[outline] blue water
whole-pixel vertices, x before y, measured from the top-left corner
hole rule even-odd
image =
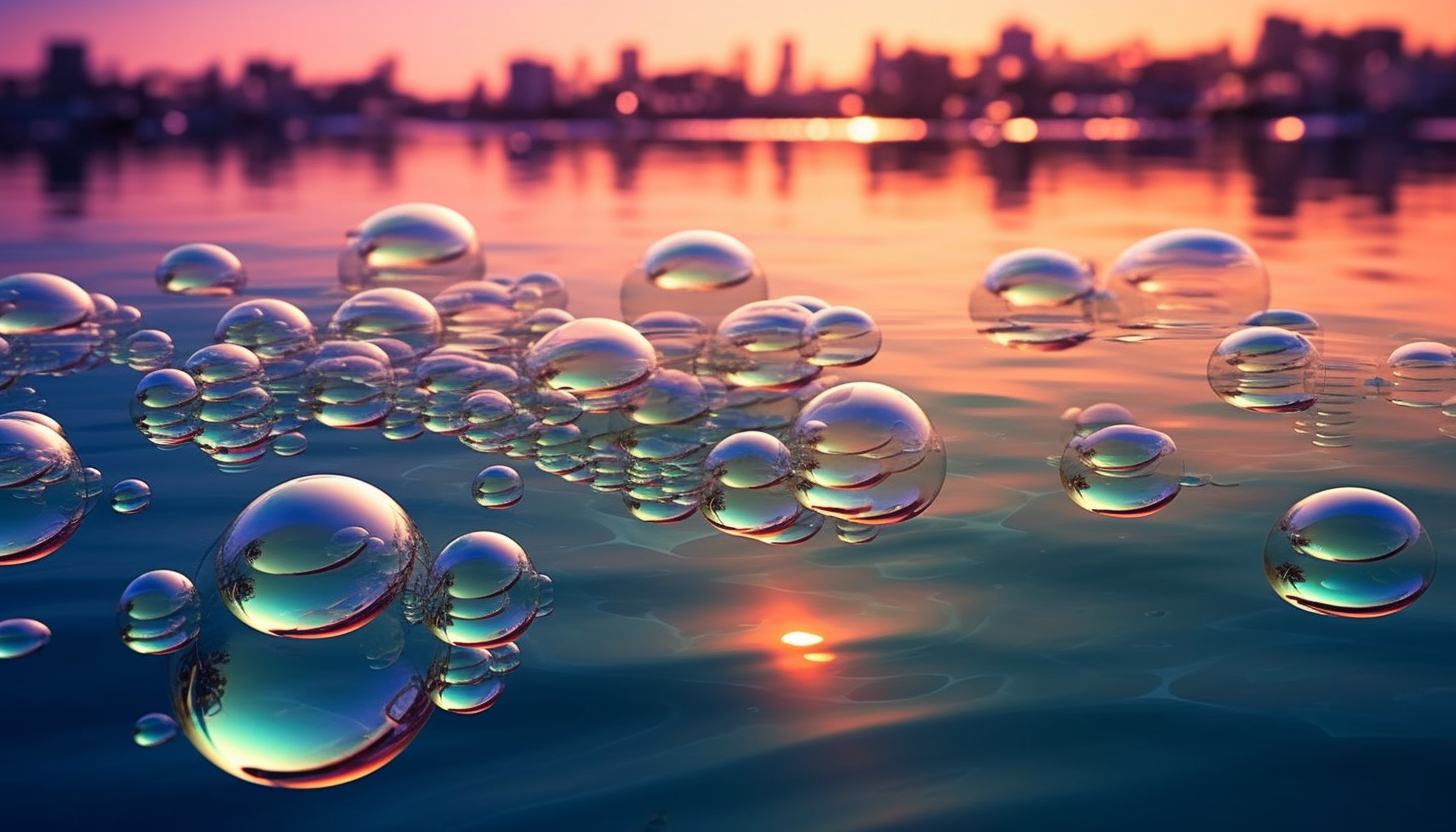
[[[620,277],[653,239],[686,227],[718,228],[749,243],[768,272],[772,296],[808,293],[868,310],[885,330],[881,356],[841,376],[895,385],[920,401],[946,442],[950,476],[927,513],[855,547],[824,533],[802,546],[774,547],[718,533],[698,518],[665,526],[633,521],[619,501],[519,464],[527,496],[510,511],[482,510],[468,495],[475,472],[497,462],[438,435],[395,444],[370,431],[308,430],[308,452],[226,475],[194,448],[159,452],[128,423],[127,402],[140,375],[117,365],[66,378],[32,378],[0,395],[2,409],[41,409],[60,420],[85,464],[101,469],[106,485],[135,476],[152,485],[152,505],[128,517],[98,507],[55,555],[0,572],[0,618],[37,617],[55,633],[40,653],[0,663],[0,829],[313,829],[850,830],[1449,828],[1456,804],[1448,787],[1456,744],[1456,585],[1443,571],[1415,605],[1386,619],[1351,620],[1310,615],[1277,598],[1262,574],[1263,540],[1281,512],[1308,493],[1343,484],[1381,489],[1413,509],[1443,556],[1455,548],[1452,418],[1373,399],[1356,403],[1349,447],[1319,448],[1290,416],[1244,413],[1217,400],[1203,378],[1211,340],[1092,341],[1058,354],[1009,351],[977,336],[965,311],[971,285],[994,256],[1029,244],[1062,247],[1105,265],[1139,237],[1176,226],[1214,226],[1248,240],[1270,265],[1275,305],[1303,309],[1325,324],[1325,354],[1378,361],[1407,340],[1456,341],[1448,257],[1456,178],[1442,148],[1056,148],[545,144],[511,155],[502,139],[417,130],[398,144],[125,148],[58,160],[33,151],[0,155],[0,271],[51,271],[135,305],[186,354],[206,344],[231,299],[162,296],[150,271],[172,246],[205,240],[232,248],[250,269],[249,297],[284,297],[321,324],[344,297],[332,273],[344,229],[393,202],[437,201],[476,223],[492,274],[550,270],[567,279],[574,314],[615,316]],[[359,781],[313,792],[257,787],[217,770],[182,738],[149,750],[131,742],[134,719],[169,706],[167,659],[132,654],[117,638],[113,618],[120,591],[141,571],[168,568],[193,574],[208,546],[249,500],[285,479],[324,471],[364,478],[397,499],[436,549],[468,530],[491,529],[514,537],[556,584],[555,610],[519,640],[524,660],[492,710],[469,717],[438,713],[397,760]],[[1164,510],[1139,520],[1089,515],[1063,495],[1053,464],[1070,432],[1064,409],[1113,399],[1176,440],[1188,470],[1236,486],[1188,488]],[[811,662],[778,638],[795,629],[822,634],[833,661]]]

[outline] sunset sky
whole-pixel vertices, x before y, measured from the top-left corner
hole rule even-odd
[[[1402,25],[1410,47],[1456,48],[1456,14],[1449,0],[1229,0],[1192,6],[1160,0],[885,0],[876,3],[847,0],[736,0],[730,3],[694,3],[681,0],[542,0],[538,2],[479,0],[251,0],[240,2],[173,0],[0,0],[0,71],[30,73],[40,66],[44,42],[60,35],[88,40],[93,70],[130,76],[152,68],[192,72],[217,61],[231,78],[247,57],[265,57],[293,63],[302,80],[323,81],[360,76],[386,55],[397,57],[400,87],[427,95],[461,95],[480,77],[494,95],[502,92],[506,61],[523,55],[551,61],[567,74],[583,59],[591,77],[598,81],[615,73],[617,51],[626,44],[640,45],[644,71],[650,74],[699,67],[726,70],[740,47],[749,50],[749,84],[760,89],[770,83],[777,66],[780,41],[791,35],[797,42],[797,83],[805,86],[817,77],[830,84],[859,81],[867,64],[870,41],[878,34],[892,51],[910,45],[954,54],[964,70],[970,55],[990,49],[1001,26],[1014,20],[1035,29],[1039,53],[1063,43],[1073,55],[1093,55],[1141,37],[1155,55],[1231,44],[1240,58],[1248,56],[1264,15],[1272,11],[1301,18],[1310,27],[1346,31],[1364,24]]]

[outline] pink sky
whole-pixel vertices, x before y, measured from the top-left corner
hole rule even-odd
[[[0,8],[0,70],[30,72],[39,67],[44,42],[56,36],[81,37],[91,44],[93,70],[117,69],[126,76],[157,67],[191,72],[217,61],[231,77],[246,58],[260,56],[294,63],[302,79],[319,81],[360,76],[386,55],[396,56],[401,87],[425,94],[461,95],[479,77],[497,94],[503,86],[505,62],[522,55],[551,61],[567,74],[583,59],[592,78],[601,79],[615,73],[617,51],[626,44],[641,45],[644,71],[653,73],[701,66],[726,70],[738,49],[748,49],[751,84],[762,89],[776,72],[780,42],[791,35],[797,42],[797,81],[858,82],[866,65],[872,38],[879,34],[892,51],[907,45],[951,53],[966,67],[972,54],[990,49],[1001,26],[1013,20],[1034,28],[1041,53],[1062,42],[1075,55],[1092,55],[1141,37],[1156,55],[1231,44],[1242,58],[1252,46],[1264,15],[1271,11],[1302,18],[1309,27],[1347,31],[1364,24],[1403,25],[1409,47],[1456,48],[1456,14],[1448,0],[1229,0],[1192,6],[1160,0],[885,0],[876,4],[851,0],[736,0],[732,3],[700,4],[669,0],[543,0],[534,3],[487,0],[254,0],[224,3],[193,0],[6,0]]]

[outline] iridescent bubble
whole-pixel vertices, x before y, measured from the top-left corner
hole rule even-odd
[[[840,520],[836,525],[836,535],[841,542],[854,545],[872,542],[879,535],[879,527],[859,524]]]
[[[767,282],[752,252],[741,241],[720,232],[693,230],[672,234],[657,241],[648,248],[641,263],[624,277],[621,294],[622,317],[631,321],[651,312],[674,311],[692,315],[711,327],[729,310],[767,297]]]
[[[486,468],[479,472],[472,483],[471,490],[472,496],[476,503],[482,507],[495,509],[508,508],[519,503],[524,494],[524,485],[518,472],[509,466],[503,465],[495,465]]]
[[[691,371],[694,362],[706,343],[710,333],[707,327],[696,318],[685,313],[673,311],[650,312],[634,320],[631,325],[649,341],[657,352],[660,366]]]
[[[280,457],[289,457],[296,456],[305,452],[308,446],[307,437],[303,433],[292,431],[274,437],[271,444],[271,448],[274,454]]]
[[[394,338],[407,344],[420,356],[440,344],[442,327],[438,312],[426,299],[414,292],[403,288],[387,287],[362,291],[347,300],[338,307],[328,325],[329,338],[363,341],[378,338]]]
[[[778,300],[764,300],[746,304],[735,309],[718,324],[715,337],[719,340],[752,353],[775,352],[785,350],[798,350],[807,343],[809,326],[812,316],[804,307],[794,303]]]
[[[1133,244],[1117,258],[1107,280],[1122,305],[1122,325],[1129,328],[1220,327],[1232,326],[1250,314],[1268,308],[1269,278],[1261,260],[1248,244],[1226,233],[1204,229],[1178,229],[1157,234]]]
[[[713,446],[706,459],[704,465],[710,477],[727,487],[748,489],[769,486],[786,479],[791,473],[790,450],[774,435],[759,431],[742,431],[726,437]]]
[[[144,509],[150,504],[151,494],[150,486],[144,481],[139,479],[125,479],[115,484],[111,491],[111,508],[118,514],[134,514]]]
[[[545,335],[529,349],[523,363],[526,376],[537,386],[572,393],[586,400],[602,398],[636,386],[657,369],[655,352],[652,346],[639,332],[622,322],[604,318],[582,318],[567,323]]]
[[[295,479],[270,489],[248,505],[225,531],[214,553],[219,591],[228,608],[243,622],[263,633],[300,638],[334,637],[366,625],[398,595],[416,559],[428,550],[425,542],[404,510],[386,494],[368,483],[340,475],[315,475]]]
[[[1109,402],[1099,402],[1071,413],[1068,418],[1072,419],[1074,436],[1085,437],[1105,427],[1124,424],[1137,424],[1132,412],[1120,404]]]
[[[499,533],[478,531],[458,537],[440,551],[430,575],[426,622],[432,632],[442,641],[455,646],[494,647],[517,639],[535,618],[538,610],[540,583],[527,555],[513,539]]]
[[[438,314],[445,332],[445,340],[450,343],[460,343],[482,351],[491,352],[507,348],[511,340],[505,332],[518,323],[521,317],[507,288],[489,281],[472,280],[454,284],[440,291],[431,302]]]
[[[1322,332],[1321,324],[1313,317],[1303,311],[1284,309],[1270,309],[1251,314],[1239,322],[1240,326],[1250,327],[1263,326],[1273,326],[1298,332],[1313,342],[1317,341]]]
[[[170,336],[164,332],[152,329],[142,329],[127,337],[122,349],[127,366],[131,369],[140,372],[148,372],[170,366],[174,353],[174,345]]]
[[[280,360],[314,347],[316,337],[315,328],[306,315],[295,306],[285,301],[265,298],[236,304],[221,317],[215,329],[214,340],[246,347],[266,363]]]
[[[1184,471],[1182,460],[1172,439],[1160,431],[1129,424],[1120,424],[1104,428],[1084,437],[1076,437],[1068,445],[1061,458],[1060,479],[1064,490],[1077,505],[1093,513],[1118,517],[1142,517],[1160,510],[1173,500],[1180,491]]]
[[[554,274],[543,272],[531,272],[513,281],[508,290],[514,307],[518,313],[528,316],[540,309],[547,308],[565,309],[568,304],[568,294],[565,282]]]
[[[0,659],[20,658],[37,652],[48,644],[51,636],[51,630],[43,623],[34,619],[16,618],[0,621]]]
[[[842,367],[863,365],[875,357],[881,347],[881,332],[871,316],[859,309],[847,306],[830,306],[813,312],[805,331],[809,347],[807,351],[809,362],[816,365]]]
[[[458,714],[475,714],[485,711],[497,701],[504,689],[504,672],[498,669],[502,665],[493,653],[494,648],[463,647],[455,646],[445,651],[441,659],[431,668],[429,689],[432,700],[442,710]]]
[[[1225,337],[1212,351],[1207,364],[1207,376],[1210,387],[1225,402],[1248,411],[1264,413],[1298,412],[1310,408],[1317,399],[1316,384],[1321,363],[1319,353],[1305,336],[1292,330],[1274,326],[1257,326],[1238,330]]]
[[[180,246],[167,253],[154,271],[157,286],[164,292],[188,295],[232,295],[242,290],[247,284],[247,274],[239,258],[223,247],[212,244],[198,243]]]
[[[169,715],[161,713],[148,713],[139,718],[134,725],[133,732],[133,740],[139,747],[153,747],[164,744],[176,736],[178,729],[176,721]]]
[[[151,371],[141,379],[136,386],[134,396],[137,402],[144,407],[153,409],[174,408],[189,404],[197,399],[199,394],[198,387],[192,376],[185,371],[172,368]]]
[[[45,333],[72,327],[87,321],[95,312],[94,302],[87,292],[70,280],[54,274],[32,272],[13,275],[0,279],[0,335],[9,336]]]
[[[637,390],[627,409],[627,415],[636,423],[648,425],[667,425],[683,423],[702,415],[709,410],[708,396],[700,380],[696,377],[680,370],[666,369],[655,373]]]
[[[788,482],[771,486],[754,488],[736,488],[713,484],[704,492],[700,505],[701,514],[710,524],[719,530],[733,535],[756,538],[770,538],[793,527],[806,510],[797,497],[795,490]]]
[[[810,362],[807,356],[815,351],[808,341],[811,313],[802,305],[782,300],[752,302],[735,309],[721,320],[702,360],[703,366],[722,377],[728,383],[745,387],[762,387],[782,390],[805,384],[822,372],[822,367]]]
[[[66,439],[42,422],[24,418],[0,418],[0,566],[16,565],[40,559],[60,548],[74,533],[86,511],[86,493],[80,461]]]
[[[258,355],[248,348],[230,343],[208,345],[196,351],[184,362],[184,369],[200,384],[208,386],[238,382],[251,383],[263,378],[264,372]]]
[[[1388,356],[1380,372],[1380,378],[1387,383],[1382,387],[1386,400],[1396,405],[1419,408],[1438,407],[1456,392],[1456,354],[1450,346],[1435,341],[1419,341],[1400,346]]]
[[[1013,251],[994,260],[971,292],[970,316],[978,331],[1001,345],[1030,350],[1049,351],[1069,348],[1087,340],[1096,329],[1093,301],[1098,289],[1096,277],[1089,263],[1085,260],[1057,250],[1045,248],[1030,248]]]
[[[359,342],[327,342],[306,368],[301,398],[302,409],[313,419],[327,426],[342,429],[356,429],[376,426],[382,423],[394,407],[395,378],[388,356],[373,343]]]
[[[198,636],[201,614],[200,597],[191,580],[183,574],[169,570],[155,570],[143,574],[132,581],[122,593],[115,618],[122,643],[138,653],[156,655],[172,653],[192,642]]]
[[[223,610],[214,593],[205,599],[202,632],[191,646],[175,654],[169,670],[173,711],[185,736],[209,761],[233,776],[253,783],[286,788],[321,788],[356,780],[387,764],[413,740],[435,710],[426,689],[426,673],[438,645],[426,633],[406,622],[401,604],[393,604],[365,626],[333,638],[310,640],[274,638],[249,628]],[[214,583],[209,574],[199,576],[204,586]]]
[[[485,262],[475,228],[466,218],[450,208],[430,203],[407,203],[389,207],[370,216],[346,234],[347,242],[339,256],[338,267],[340,283],[346,290],[355,291],[374,285],[414,287],[420,288],[482,278],[485,271]]]
[[[1266,576],[1274,590],[1289,603],[1306,611],[1333,616],[1363,618],[1383,616],[1405,609],[1424,593],[1435,576],[1436,550],[1418,518],[1404,504],[1378,491],[1363,488],[1343,487],[1321,491],[1295,503],[1273,526],[1266,541],[1264,559]]]

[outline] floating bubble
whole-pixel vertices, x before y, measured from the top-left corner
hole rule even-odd
[[[431,302],[438,313],[447,343],[457,343],[488,353],[507,350],[512,343],[508,331],[518,324],[521,317],[507,288],[489,281],[472,280],[454,284],[440,291]]]
[[[726,487],[718,483],[709,487],[704,494],[700,506],[701,514],[711,525],[719,530],[733,535],[763,539],[773,537],[793,527],[806,510],[800,503],[791,484],[787,483],[755,488],[740,488]]]
[[[417,557],[428,551],[424,540],[402,508],[382,491],[360,480],[338,475],[313,475],[290,480],[260,495],[243,510],[223,534],[215,553],[218,589],[229,610],[250,627],[272,635],[306,638],[332,637],[359,628],[374,618],[398,595]]]
[[[246,347],[231,343],[221,343],[207,346],[195,351],[184,363],[184,369],[200,385],[214,385],[241,382],[252,383],[263,378],[264,370],[257,354]]]
[[[1251,313],[1266,309],[1270,290],[1267,272],[1260,258],[1244,241],[1223,232],[1204,229],[1182,229],[1163,232],[1141,240],[1124,251],[1113,264],[1107,282],[1122,306],[1122,325],[1131,328],[1231,327]]]
[[[1020,349],[1047,351],[1066,349],[1086,341],[1095,330],[1094,300],[1098,290],[1096,277],[1088,261],[1057,250],[1045,248],[1029,248],[1010,252],[993,261],[972,291],[970,299],[970,316],[978,331],[999,344]]]
[[[1450,346],[1435,341],[1419,341],[1400,346],[1389,355],[1380,372],[1380,378],[1387,383],[1382,387],[1385,398],[1394,405],[1419,408],[1438,407],[1456,392],[1456,354]]]
[[[1322,334],[1322,327],[1314,317],[1301,311],[1285,309],[1271,309],[1252,314],[1240,321],[1238,325],[1246,327],[1269,326],[1279,327],[1300,333],[1317,345]]]
[[[479,472],[472,483],[471,492],[476,503],[482,507],[498,509],[511,507],[519,503],[524,494],[524,485],[518,472],[506,465],[495,465],[486,468]]]
[[[426,299],[414,292],[403,288],[387,287],[364,290],[348,299],[337,308],[328,325],[329,337],[349,340],[364,341],[377,338],[392,338],[408,344],[416,355],[422,355],[440,344],[442,327],[438,312]]]
[[[426,672],[439,645],[405,620],[402,606],[396,602],[364,626],[333,638],[309,640],[274,638],[249,628],[224,610],[214,592],[205,597],[202,632],[191,646],[174,654],[170,670],[172,708],[183,734],[207,759],[227,773],[249,782],[284,788],[322,788],[356,780],[387,764],[413,740],[435,710],[426,689]],[[199,576],[201,585],[210,586],[216,580],[207,574]]]
[[[21,417],[0,419],[0,566],[18,565],[40,559],[60,548],[74,533],[87,509],[87,495],[80,462],[68,441],[41,421]]]
[[[641,316],[632,322],[632,327],[641,333],[653,346],[657,353],[659,366],[692,371],[693,363],[701,352],[710,335],[708,328],[698,319],[685,313],[673,311],[657,311]]]
[[[640,387],[627,407],[627,415],[636,423],[647,425],[664,425],[679,424],[703,415],[709,408],[709,399],[702,383],[696,376],[679,370],[665,369],[652,374]]]
[[[238,257],[223,247],[213,244],[197,243],[180,246],[167,253],[154,271],[157,286],[164,292],[188,295],[232,295],[242,290],[247,284],[246,271]]]
[[[555,275],[547,272],[533,272],[522,276],[511,283],[508,290],[513,306],[519,314],[528,316],[543,308],[566,309],[568,302],[568,294],[565,282]]]
[[[774,435],[759,431],[741,431],[720,440],[709,453],[704,464],[710,478],[728,487],[744,489],[761,488],[783,481],[791,474],[791,457],[789,449]]]
[[[1207,364],[1207,382],[1220,399],[1236,407],[1253,412],[1280,413],[1308,410],[1317,400],[1316,390],[1321,364],[1319,353],[1305,336],[1295,331],[1275,326],[1256,326],[1238,330],[1225,337],[1212,351]]]
[[[1172,439],[1160,431],[1129,424],[1119,424],[1103,428],[1084,437],[1076,437],[1068,445],[1061,458],[1060,476],[1063,489],[1078,506],[1095,513],[1115,517],[1142,517],[1156,512],[1172,501],[1180,491],[1184,471],[1181,458]]]
[[[455,647],[450,648],[431,670],[429,688],[431,698],[441,710],[463,715],[480,713],[491,707],[499,698],[504,689],[504,672],[498,669],[502,665],[492,651],[500,648]]]
[[[808,341],[812,313],[799,304],[781,300],[750,302],[730,312],[719,324],[703,361],[706,368],[721,376],[728,383],[741,386],[786,389],[805,384],[822,372],[822,367],[810,362],[805,354],[814,352]]]
[[[253,352],[265,363],[281,360],[313,347],[316,339],[315,328],[304,313],[295,306],[285,301],[265,298],[236,304],[221,317],[215,329],[214,340],[246,347]]]
[[[200,597],[191,580],[183,574],[169,570],[155,570],[140,575],[125,588],[118,605],[116,621],[121,641],[137,653],[156,655],[172,653],[192,642],[198,635],[200,624]]]
[[[271,444],[271,448],[274,454],[280,457],[289,457],[296,456],[305,452],[308,446],[307,436],[299,432],[291,431],[274,437]]]
[[[1423,594],[1435,576],[1436,551],[1419,519],[1404,504],[1376,490],[1343,486],[1311,495],[1293,505],[1271,529],[1264,548],[1265,574],[1274,590],[1289,603],[1306,611],[1333,616],[1363,618],[1383,616],[1405,609]]]
[[[300,399],[302,407],[309,417],[327,426],[342,429],[357,429],[380,425],[395,406],[395,377],[388,356],[373,343],[358,342],[326,342],[306,368]]]
[[[174,352],[174,345],[170,336],[162,331],[150,329],[142,329],[128,336],[123,345],[122,350],[127,366],[131,369],[140,372],[148,372],[170,366]]]
[[[879,527],[866,525],[843,521],[839,521],[836,525],[836,532],[838,539],[842,542],[854,545],[871,542],[876,539],[879,533]]]
[[[139,747],[153,747],[164,744],[176,736],[178,729],[176,721],[169,715],[161,713],[148,713],[137,719],[133,729],[133,740]]]
[[[466,218],[450,208],[430,203],[407,203],[389,207],[370,216],[346,234],[347,241],[339,256],[338,269],[340,283],[346,290],[355,291],[374,285],[420,287],[482,278],[485,271],[485,262],[475,228]]]
[[[718,231],[691,230],[672,234],[657,241],[648,248],[641,263],[624,277],[621,294],[622,317],[630,321],[652,312],[674,311],[690,315],[711,326],[732,309],[767,297],[767,282],[751,250],[739,240]]]
[[[439,639],[454,646],[493,647],[513,641],[521,635],[537,615],[540,591],[539,579],[526,554],[514,540],[500,533],[477,531],[458,537],[440,551],[430,574],[426,624]]]
[[[43,623],[34,619],[16,618],[0,621],[0,659],[20,658],[37,652],[48,644],[51,636],[51,630]]]
[[[608,399],[611,395],[636,386],[657,369],[655,352],[652,346],[639,332],[622,322],[604,318],[582,318],[567,323],[545,335],[530,348],[523,361],[525,373],[535,386],[574,393],[586,402]]]
[[[47,333],[76,326],[88,320],[96,310],[91,295],[72,281],[54,274],[32,272],[11,275],[0,280],[0,335],[7,336]]]
[[[810,363],[821,366],[847,367],[865,364],[877,355],[881,345],[881,334],[877,325],[869,314],[850,306],[829,306],[813,312],[805,332],[809,343],[808,358]]]
[[[155,409],[174,408],[189,404],[198,398],[199,392],[198,385],[186,371],[172,368],[151,371],[139,381],[135,389],[134,398],[142,407]]]
[[[1071,413],[1068,417],[1073,423],[1074,437],[1085,437],[1105,427],[1124,424],[1135,425],[1136,420],[1130,410],[1120,404],[1109,402],[1099,402]]]
[[[150,486],[141,479],[125,479],[115,484],[111,491],[111,506],[114,511],[120,514],[134,514],[144,509],[150,504],[151,494]]]

